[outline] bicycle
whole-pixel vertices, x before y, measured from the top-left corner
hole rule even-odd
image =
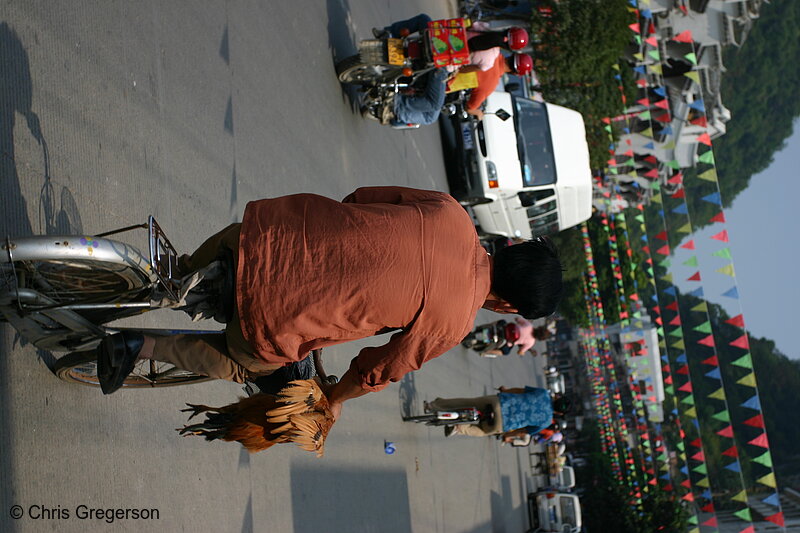
[[[177,272],[177,252],[151,215],[147,223],[127,227],[93,236],[36,236],[6,239],[0,248],[0,322],[9,322],[22,337],[38,348],[58,352],[71,352],[57,360],[52,370],[61,380],[98,387],[95,349],[103,337],[130,328],[113,328],[105,325],[113,321],[161,308],[181,308],[191,313],[196,307],[183,305],[188,294]],[[129,388],[159,387],[204,382],[212,378],[179,369],[170,364],[151,360],[139,361],[123,386]],[[221,259],[214,266],[217,275],[208,277],[191,289],[194,300],[217,309],[217,318],[224,318],[232,303],[234,273],[232,260]],[[145,257],[136,247],[106,237],[140,228],[148,231],[149,257]],[[147,334],[208,333],[199,330],[146,329]]]

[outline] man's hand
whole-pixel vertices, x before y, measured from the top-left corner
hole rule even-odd
[[[479,108],[475,109],[467,109],[467,112],[472,115],[476,117],[479,121],[483,119],[484,115],[484,112]]]
[[[343,404],[341,402],[338,402],[334,403],[330,403],[330,412],[334,419],[334,422],[338,421],[339,418],[341,414]]]

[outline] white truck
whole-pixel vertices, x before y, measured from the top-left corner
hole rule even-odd
[[[531,528],[527,533],[579,533],[582,527],[581,508],[579,498],[573,494],[550,491],[544,491],[535,493],[528,493],[528,511]]]
[[[463,204],[471,207],[481,231],[486,234],[525,239],[558,232],[587,220],[592,213],[592,181],[584,122],[580,113],[557,105],[535,101],[505,92],[496,91],[486,99],[483,121],[457,113],[440,120],[446,167],[451,194]]]

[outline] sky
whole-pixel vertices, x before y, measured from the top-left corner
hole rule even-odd
[[[700,285],[686,279],[699,270],[701,275],[704,294],[707,300],[722,305],[731,317],[743,312],[746,328],[750,335],[775,340],[777,349],[790,358],[800,360],[800,310],[800,285],[798,281],[800,257],[800,160],[800,120],[795,120],[793,133],[782,150],[776,153],[770,167],[761,173],[752,177],[748,188],[740,193],[730,206],[728,198],[722,198],[726,220],[726,224],[713,224],[686,238],[695,240],[696,250],[676,249],[670,270],[673,274],[675,284],[684,292],[694,290]],[[711,253],[729,246],[733,260],[735,278],[715,271],[730,262]],[[727,228],[730,242],[726,244],[710,237]],[[738,289],[739,300],[721,295],[735,285]],[[693,255],[697,257],[698,267],[682,265]]]

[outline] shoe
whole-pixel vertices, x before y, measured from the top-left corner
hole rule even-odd
[[[375,39],[383,39],[391,37],[389,31],[385,29],[381,29],[373,27],[372,29],[372,33]]]
[[[455,427],[451,425],[446,425],[444,428],[444,433],[445,437],[448,437],[452,435],[455,429]]]
[[[108,336],[103,339],[98,347],[98,364],[97,372],[102,392],[107,395],[118,390],[133,370],[144,343],[144,335],[140,333],[131,331],[127,331]]]
[[[378,117],[375,116],[371,111],[369,107],[363,106],[360,110],[362,117],[366,119],[377,121],[379,121]]]

